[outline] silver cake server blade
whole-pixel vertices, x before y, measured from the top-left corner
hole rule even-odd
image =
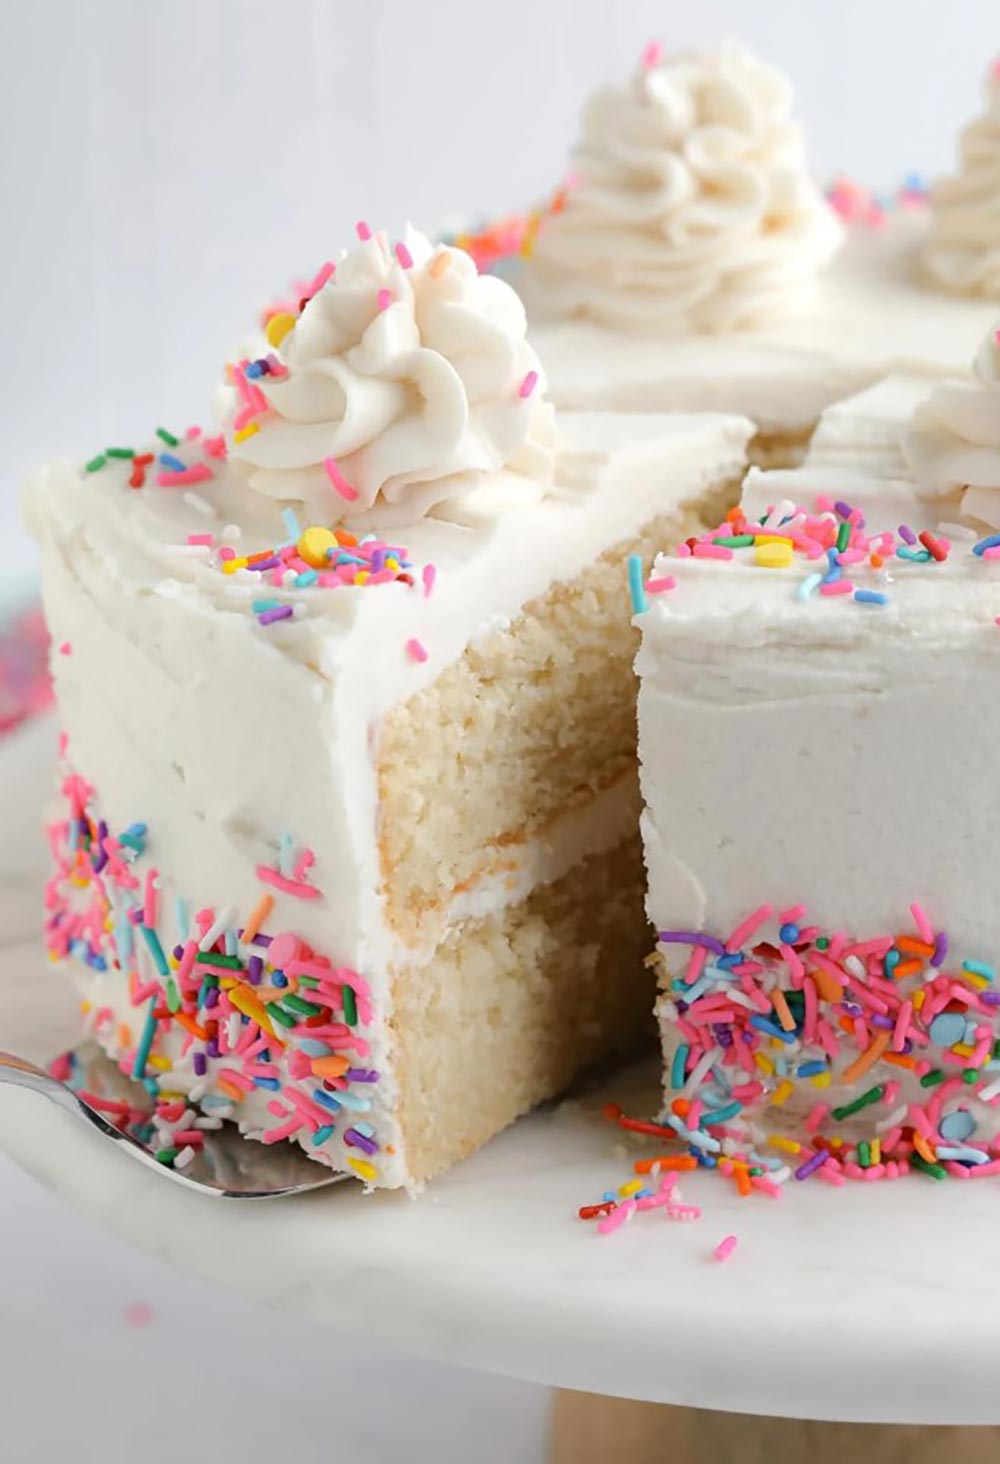
[[[150,1120],[155,1105],[143,1085],[126,1077],[95,1043],[84,1043],[70,1051],[72,1085],[60,1081],[43,1068],[23,1058],[0,1051],[0,1085],[22,1086],[38,1093],[78,1118],[140,1163],[155,1170],[160,1175],[201,1194],[229,1199],[270,1199],[299,1194],[350,1179],[350,1175],[332,1171],[289,1142],[267,1145],[244,1138],[233,1123],[199,1130],[202,1135],[190,1163],[179,1169],[165,1161]],[[128,1110],[127,1121],[112,1122],[117,1110]],[[105,1111],[92,1105],[96,1099]]]

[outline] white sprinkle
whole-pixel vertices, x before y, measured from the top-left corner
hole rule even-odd
[[[906,1104],[902,1104],[890,1114],[875,1124],[876,1133],[884,1133],[903,1123],[907,1115],[908,1109]]]
[[[210,546],[197,544],[191,545],[164,545],[166,553],[174,557],[188,558],[206,560],[211,556]]]
[[[186,1167],[191,1163],[195,1156],[195,1150],[191,1145],[185,1145],[174,1158],[173,1165],[174,1169],[182,1169]]]
[[[222,536],[225,541],[238,541],[242,535],[242,530],[238,525],[232,524],[226,524],[222,530]]]
[[[184,492],[183,501],[189,506],[206,517],[213,519],[217,517],[214,507],[201,495],[191,492]]]
[[[853,975],[861,981],[865,981],[867,975],[865,967],[860,958],[856,955],[850,955],[845,957],[843,963],[846,969]]]
[[[711,1069],[721,1056],[721,1048],[716,1046],[702,1056],[687,1079],[683,1087],[681,1096],[688,1097],[699,1088],[703,1080]]]
[[[199,951],[208,951],[228,927],[234,924],[237,913],[235,907],[226,907],[220,911],[216,918],[208,928],[199,942]]]
[[[981,1101],[990,1101],[1000,1093],[1000,1078],[998,1080],[981,1090],[978,1096]]]

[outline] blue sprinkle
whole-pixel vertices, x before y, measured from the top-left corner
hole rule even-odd
[[[992,548],[1000,545],[1000,534],[993,534],[981,540],[974,545],[972,551],[974,555],[981,557],[986,549]]]
[[[297,542],[300,537],[302,532],[299,520],[294,510],[287,507],[282,510],[281,515],[289,536]]]
[[[938,1159],[950,1160],[978,1165],[989,1161],[989,1155],[981,1149],[964,1146],[945,1147],[938,1145],[937,1150]]]
[[[685,1069],[689,1048],[688,1044],[680,1044],[675,1050],[671,1065],[671,1087],[675,1089],[682,1089],[685,1079]]]
[[[628,555],[627,565],[628,569],[628,583],[633,613],[637,615],[647,611],[647,602],[643,582],[642,558],[636,554]]]
[[[312,1137],[311,1141],[312,1147],[319,1147],[335,1134],[335,1125],[326,1125],[319,1128]]]
[[[313,1091],[312,1098],[326,1108],[335,1113],[341,1111],[341,1105],[337,1098],[321,1088]]]
[[[888,604],[888,596],[881,592],[863,589],[859,589],[854,592],[853,598],[856,602],[865,604],[884,605]]]
[[[734,1101],[724,1107],[703,1114],[701,1121],[701,1127],[712,1126],[726,1122],[735,1117],[742,1111],[743,1106],[740,1102]]]
[[[964,970],[970,973],[984,978],[990,981],[994,981],[996,974],[995,968],[985,963],[972,960],[965,960],[962,964]]]
[[[161,465],[175,472],[183,472],[187,470],[187,465],[183,461],[169,453],[161,453],[158,459]]]
[[[316,583],[318,579],[318,572],[314,569],[308,569],[297,574],[294,583],[296,587],[308,587]]]
[[[157,932],[153,928],[141,923],[139,927],[143,935],[159,975],[165,978],[170,975],[170,970]]]
[[[901,959],[901,953],[895,947],[891,947],[887,952],[884,958],[884,968],[886,977],[890,977]]]
[[[175,920],[179,939],[183,942],[187,942],[189,931],[189,919],[186,901],[178,894],[175,898]]]
[[[337,1099],[342,1106],[354,1112],[360,1112],[370,1111],[372,1104],[370,1099],[358,1097],[346,1090],[338,1090]]]
[[[308,1056],[313,1057],[324,1057],[330,1055],[331,1050],[327,1044],[316,1039],[308,1038],[303,1038],[298,1041],[299,1048]]]
[[[354,1122],[353,1126],[358,1133],[365,1137],[373,1138],[375,1132],[373,1127],[370,1123],[359,1120]]]
[[[958,1109],[944,1116],[940,1121],[938,1127],[939,1135],[949,1141],[955,1143],[963,1143],[975,1132],[977,1125],[972,1113],[965,1109]]]
[[[260,361],[255,361],[248,364],[244,370],[244,376],[249,379],[255,379],[259,378],[265,374],[264,367]]]
[[[800,934],[800,928],[797,924],[786,923],[779,928],[779,938],[782,943],[790,945],[794,945],[799,938]]]
[[[152,1045],[156,1029],[156,1024],[155,1010],[157,1002],[157,997],[153,997],[149,1003],[143,1030],[136,1051],[132,1071],[132,1077],[141,1080],[145,1078],[145,1067]]]
[[[797,588],[795,593],[798,600],[803,601],[807,600],[819,586],[823,580],[823,576],[818,572],[810,575],[803,580]]]
[[[258,1076],[252,1079],[256,1087],[261,1087],[269,1089],[273,1091],[279,1091],[281,1086],[280,1081],[275,1078],[262,1077]]]
[[[918,550],[909,548],[905,546],[898,546],[896,550],[896,557],[916,563],[924,563],[930,560],[932,557],[929,551],[925,549]]]
[[[826,1066],[825,1062],[818,1060],[812,1060],[800,1065],[797,1070],[796,1076],[801,1077],[808,1077],[818,1075],[826,1071]]]
[[[750,1025],[770,1035],[778,1038],[787,1044],[793,1043],[797,1040],[795,1032],[787,1032],[775,1023],[763,1016],[756,1014],[750,1018]]]
[[[280,836],[278,861],[280,873],[287,878],[293,877],[293,844],[292,837],[289,833],[285,833]]]

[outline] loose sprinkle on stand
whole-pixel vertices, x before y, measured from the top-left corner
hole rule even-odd
[[[713,1258],[716,1262],[723,1263],[729,1259],[736,1249],[739,1241],[735,1235],[731,1234],[725,1237],[716,1247],[713,1252]]]
[[[416,638],[410,638],[406,643],[406,650],[411,659],[419,663],[425,663],[428,659],[428,652],[420,640]]]

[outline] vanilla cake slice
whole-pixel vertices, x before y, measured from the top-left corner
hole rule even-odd
[[[555,427],[517,296],[461,253],[411,235],[394,247],[362,227],[360,247],[316,278],[298,312],[271,319],[269,354],[233,366],[233,410],[221,434],[159,432],[147,451],[107,447],[84,466],[58,461],[36,473],[27,498],[40,543],[56,690],[67,738],[46,911],[49,950],[74,970],[89,1032],[157,1097],[167,1159],[184,1159],[198,1108],[268,1143],[288,1138],[373,1186],[414,1186],[474,1149],[597,1057],[628,1049],[649,1019],[654,994],[644,962],[631,628],[621,592],[624,558],[693,531],[736,499],[751,424],[738,418],[566,416]]]
[[[919,378],[889,380],[825,418],[802,469],[749,474],[741,503],[715,528],[657,559],[641,625],[639,728],[649,915],[656,929],[664,1052],[664,1116],[703,1161],[728,1167],[747,1188],[755,1179],[878,1180],[916,1169],[939,1180],[1000,1174],[1000,917],[993,890],[1000,783],[992,774],[1000,657],[1000,348],[992,331],[978,356],[975,380],[928,388]]]

